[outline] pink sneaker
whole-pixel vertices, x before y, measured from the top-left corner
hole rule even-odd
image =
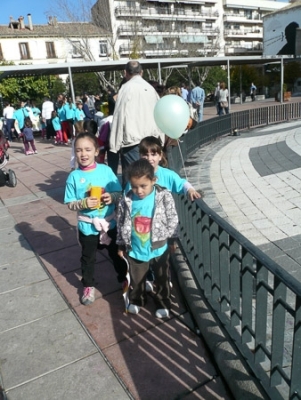
[[[88,305],[93,303],[95,299],[95,288],[93,287],[84,287],[83,294],[81,301],[83,305]]]

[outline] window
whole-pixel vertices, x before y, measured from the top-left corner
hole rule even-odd
[[[54,42],[46,42],[46,46],[47,58],[56,58]]]
[[[107,56],[108,52],[107,46],[107,42],[105,41],[99,41],[99,54],[100,58],[102,56]]]
[[[3,60],[3,56],[1,42],[0,45],[0,60]]]
[[[20,53],[21,59],[24,60],[26,59],[30,59],[30,56],[28,43],[19,43]]]
[[[80,48],[81,49],[80,41],[73,41],[72,44],[72,57],[75,58],[80,58],[81,56]]]

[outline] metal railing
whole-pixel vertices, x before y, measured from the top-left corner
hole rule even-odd
[[[284,270],[206,205],[202,199],[191,203],[185,196],[175,196],[180,223],[180,240],[183,253],[188,262],[197,284],[236,346],[262,385],[271,399],[301,399],[301,283]],[[301,117],[301,103],[272,106],[256,110],[243,111],[216,118],[199,123],[196,128],[182,138],[180,144],[182,153],[185,160],[201,146],[219,136],[231,133],[234,128],[247,129]],[[173,169],[180,171],[182,164],[182,160],[178,147],[173,147],[169,153],[173,161]]]

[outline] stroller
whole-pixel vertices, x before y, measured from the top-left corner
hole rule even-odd
[[[4,186],[7,185],[11,187],[15,187],[17,184],[17,179],[15,173],[11,169],[7,169],[6,166],[9,160],[8,147],[9,149],[9,143],[5,137],[2,131],[0,131],[0,186]]]

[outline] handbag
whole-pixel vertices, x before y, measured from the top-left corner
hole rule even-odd
[[[228,102],[226,101],[221,101],[220,104],[221,108],[227,108],[228,106]]]
[[[187,102],[189,109],[189,121],[187,126],[186,129],[190,129],[194,128],[198,121],[198,110],[192,106],[189,102]]]

